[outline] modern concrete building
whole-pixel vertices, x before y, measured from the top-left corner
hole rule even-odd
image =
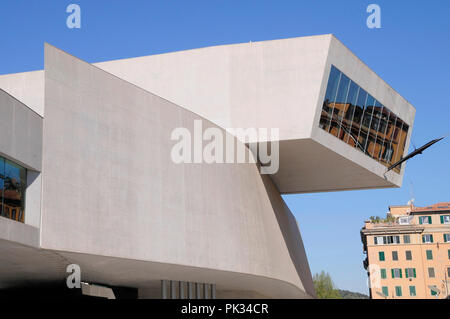
[[[368,273],[371,284],[370,294],[373,299],[387,298],[391,299],[398,298],[403,299],[416,298],[425,299],[448,298],[450,291],[450,203],[439,203],[426,207],[414,207],[413,205],[389,207],[389,213],[386,220],[374,219],[366,222],[361,234],[364,247],[364,251],[367,255],[364,265]]]
[[[2,205],[0,224],[0,284],[4,286],[65,281],[67,264],[78,264],[83,282],[105,286],[135,288],[141,298],[179,297],[290,298],[309,298],[315,296],[309,265],[296,221],[280,194],[394,187],[401,186],[404,168],[387,172],[386,166],[401,158],[407,150],[416,110],[332,35],[318,36],[227,45],[92,64],[80,60],[50,45],[45,44],[45,70],[0,76],[0,138]],[[174,143],[170,134],[179,127],[194,132],[196,120],[201,121],[203,130],[215,128],[237,144],[252,149],[265,146],[267,141],[279,145],[279,169],[272,174],[260,174],[260,163],[176,163],[170,159]],[[263,128],[280,130],[278,136],[267,138],[234,136],[230,128]]]

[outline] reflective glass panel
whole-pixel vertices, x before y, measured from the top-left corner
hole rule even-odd
[[[370,156],[375,158],[378,159],[381,148],[381,143],[380,138],[383,138],[379,134],[381,126],[381,119],[383,115],[383,106],[380,102],[376,101],[375,100],[375,105],[373,111],[371,126],[371,135],[370,144],[368,147],[368,152]]]
[[[364,149],[364,152],[367,153],[367,148],[369,144],[369,140],[371,139],[370,133],[370,129],[372,118],[373,111],[374,109],[375,99],[369,94],[367,98],[365,111],[363,115],[362,126],[360,132],[360,138],[361,136],[360,142]]]
[[[354,114],[352,125],[352,131],[356,132],[357,131],[359,133],[355,134],[357,142],[356,145],[359,150],[364,151],[364,147],[361,143],[360,137],[360,133],[362,125],[363,114],[364,114],[367,97],[367,95],[368,95],[366,91],[360,88]]]
[[[387,139],[387,135],[390,117],[391,113],[389,109],[385,107],[384,106],[382,116],[380,120],[380,129],[378,133],[378,136],[381,144],[380,151],[378,155],[378,160],[382,162],[382,164],[386,165],[386,163],[382,161],[382,156],[386,148],[386,142],[389,143],[389,140]]]
[[[357,148],[387,167],[401,159],[405,152],[406,142],[408,134],[409,126],[405,123],[386,107],[335,67],[331,66],[327,87],[322,109],[319,125],[322,128],[351,146]],[[393,171],[400,172],[400,165]]]
[[[345,114],[342,120],[341,125],[341,133],[340,131],[341,139],[350,145],[355,146],[355,142],[358,134],[358,130],[356,133],[352,132],[352,124],[359,90],[359,86],[355,82],[351,81],[347,98],[346,105],[344,110]]]
[[[3,190],[3,216],[17,221],[24,222],[24,214],[26,182],[26,170],[22,167],[8,160],[4,160],[4,167]]]
[[[403,124],[403,121],[399,118],[397,116],[396,126],[395,124],[392,142],[393,151],[394,151],[392,159],[392,163],[396,163],[400,158],[400,144],[401,132]],[[397,171],[399,167],[397,167],[396,170]]]
[[[320,121],[320,127],[328,131],[331,120],[331,116],[334,100],[335,100],[341,72],[332,65],[330,72],[329,80],[328,81],[326,93],[323,105]]]
[[[342,73],[339,83],[339,87],[337,93],[335,102],[333,106],[332,116],[331,120],[331,124],[329,132],[335,136],[339,138],[338,133],[340,132],[340,128],[343,116],[345,112],[347,96],[350,82],[349,78]]]

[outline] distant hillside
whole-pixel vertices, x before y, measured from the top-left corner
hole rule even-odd
[[[342,290],[338,289],[338,291],[344,300],[345,299],[369,299],[369,296],[356,292],[354,292],[346,290]]]

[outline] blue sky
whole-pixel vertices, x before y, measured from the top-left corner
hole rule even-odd
[[[43,41],[48,42],[87,61],[92,62],[167,52],[214,45],[331,33],[335,35],[389,84],[417,108],[412,140],[417,146],[450,132],[450,100],[447,96],[450,90],[450,2],[446,0],[424,1],[363,1],[359,0],[257,1],[233,0],[181,1],[139,1],[83,0],[79,1],[3,0],[0,5],[0,74],[43,69]],[[398,189],[354,191],[283,196],[299,221],[312,272],[328,271],[340,288],[367,293],[366,275],[362,265],[363,255],[359,232],[365,218],[374,215],[383,215],[390,205],[405,204],[414,193],[418,207],[441,201],[450,201],[450,137],[408,162],[402,188]],[[66,6],[71,3],[80,4],[82,12],[82,26],[79,30],[66,28]],[[366,8],[371,2],[381,6],[382,29],[369,29],[366,25]]]

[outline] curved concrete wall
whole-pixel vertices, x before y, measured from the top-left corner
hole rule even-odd
[[[294,228],[292,216],[279,217],[288,214],[287,208],[268,177],[262,178],[255,164],[176,164],[171,161],[170,153],[175,141],[170,140],[172,129],[186,126],[192,133],[194,119],[202,120],[204,129],[215,125],[178,106],[52,47],[47,45],[45,57],[45,108],[43,162],[43,193],[41,235],[41,248],[61,251],[67,254],[79,253],[92,261],[101,256],[119,258],[124,262],[132,260],[148,262],[149,272],[142,271],[142,280],[151,276],[151,266],[156,264],[184,268],[178,274],[178,280],[198,279],[200,269],[213,271],[215,275],[210,278],[227,288],[227,278],[234,273],[265,285],[262,295],[284,297],[306,297],[313,294],[307,260],[302,246],[293,249],[292,245],[298,237],[292,237],[292,231],[282,232],[287,228]],[[267,282],[277,281],[272,291]],[[237,289],[238,281],[230,288]],[[276,285],[291,288],[283,290]],[[104,272],[98,268],[91,271]],[[244,285],[238,289],[248,290]]]

